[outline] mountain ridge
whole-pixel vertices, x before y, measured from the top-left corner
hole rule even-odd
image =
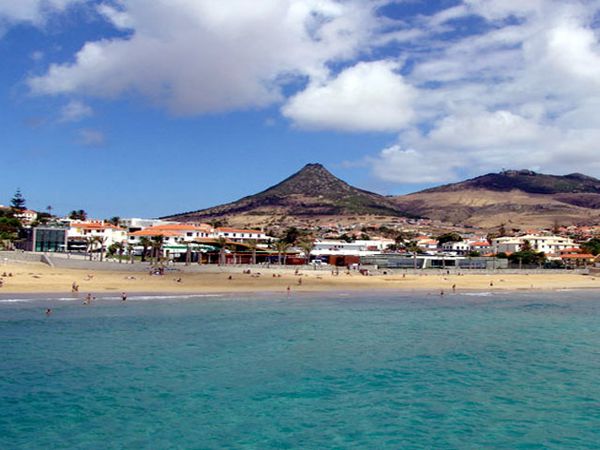
[[[202,221],[240,215],[250,216],[273,215],[302,217],[374,214],[378,215],[398,217],[408,215],[391,200],[379,194],[354,187],[335,176],[319,163],[309,163],[295,173],[276,184],[258,193],[244,197],[236,201],[208,208],[165,216],[163,219],[186,221]]]

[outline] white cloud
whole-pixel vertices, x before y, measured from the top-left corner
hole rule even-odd
[[[419,88],[419,95],[414,104],[417,126],[401,134],[396,145],[381,150],[376,156],[367,158],[373,172],[379,178],[400,183],[416,183],[452,181],[466,174],[475,175],[504,168],[531,168],[558,173],[581,171],[600,176],[600,162],[597,157],[597,140],[600,135],[600,120],[596,111],[600,101],[600,41],[598,31],[593,25],[595,16],[600,10],[600,2],[589,0],[560,2],[551,0],[493,2],[486,0],[466,0],[464,6],[441,12],[428,22],[430,52],[419,55],[413,69],[405,76],[406,81]],[[464,39],[458,38],[452,41],[436,40],[434,28],[445,22],[445,27],[452,27],[450,20],[461,15],[475,14],[495,23],[490,30]],[[509,16],[520,20],[503,22]]]
[[[81,145],[88,147],[100,147],[106,145],[106,138],[105,134],[101,131],[94,129],[81,129],[78,133],[78,137],[77,142]]]
[[[53,13],[62,12],[68,7],[76,3],[81,3],[87,0],[0,0],[0,22],[16,23],[21,22],[29,22],[38,25],[44,22],[47,15]]]
[[[100,12],[118,28],[131,28],[132,36],[87,42],[76,55],[74,62],[51,65],[46,73],[28,80],[33,92],[39,94],[79,94],[103,97],[114,97],[134,93],[143,95],[159,106],[165,106],[175,114],[196,114],[265,106],[282,98],[281,87],[293,77],[302,76],[318,77],[327,75],[325,63],[351,58],[366,47],[377,23],[374,16],[375,3],[358,0],[343,1],[329,0],[263,0],[259,2],[240,0],[217,2],[210,0],[124,0],[119,2],[120,8],[102,7]]]
[[[68,103],[61,109],[59,121],[64,122],[73,122],[81,120],[92,115],[93,115],[93,109],[86,104],[77,100],[73,100]]]
[[[411,149],[405,150],[397,144],[382,150],[376,158],[367,158],[367,162],[372,166],[372,169],[376,176],[383,180],[401,183],[435,183],[449,180],[454,178],[453,170],[455,166],[451,160],[448,160],[444,154],[428,154]]]
[[[416,90],[405,82],[402,76],[397,73],[397,64],[385,61],[362,62],[341,72],[336,78],[322,82],[313,82],[303,91],[292,97],[282,110],[283,114],[294,121],[298,126],[315,129],[339,129],[349,131],[397,131],[406,126],[414,116],[412,103],[416,96]]]
[[[458,175],[505,168],[538,167],[543,170],[561,172],[586,169],[600,176],[600,163],[596,155],[600,124],[600,43],[597,19],[600,9],[600,0],[465,0],[425,18],[421,15],[396,19],[380,17],[375,8],[392,1],[401,10],[403,3],[396,0],[262,0],[256,3],[245,0],[120,0],[102,3],[96,10],[117,29],[126,31],[126,36],[87,42],[68,62],[51,64],[46,71],[27,80],[33,92],[40,95],[94,96],[109,98],[138,95],[176,114],[198,114],[261,107],[280,101],[282,114],[299,127],[357,132],[399,132],[397,143],[365,159],[379,178],[401,182],[437,182],[455,179]],[[0,0],[0,16],[29,22],[43,21],[44,4],[60,11],[77,0],[25,1],[20,11],[14,2]],[[479,16],[485,25],[466,29],[464,18]],[[307,84],[300,92],[292,92],[299,80]]]

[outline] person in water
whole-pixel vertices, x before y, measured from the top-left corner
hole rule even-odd
[[[50,316],[52,314],[52,310],[51,308],[47,308],[45,314],[47,315],[45,316]]]
[[[123,302],[127,300],[127,295],[124,291],[123,293],[122,291],[121,298]]]

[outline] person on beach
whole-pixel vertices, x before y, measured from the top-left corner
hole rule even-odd
[[[290,296],[291,292],[291,288],[288,284],[287,289],[287,293],[288,297]]]
[[[72,284],[71,289],[72,287],[72,292],[74,293],[79,291],[79,287],[77,283],[74,281]]]
[[[127,294],[124,292],[122,292],[121,297],[121,298],[124,303],[127,299]]]
[[[453,284],[452,287],[452,291],[455,292],[456,292],[456,284]]]

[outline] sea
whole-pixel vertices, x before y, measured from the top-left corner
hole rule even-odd
[[[194,296],[131,296],[123,303],[118,296],[99,297],[90,305],[83,305],[80,299],[4,295],[0,300],[0,449],[596,449],[600,448],[600,291],[566,291],[554,292],[476,292],[442,296],[413,293],[391,293],[265,294]]]

